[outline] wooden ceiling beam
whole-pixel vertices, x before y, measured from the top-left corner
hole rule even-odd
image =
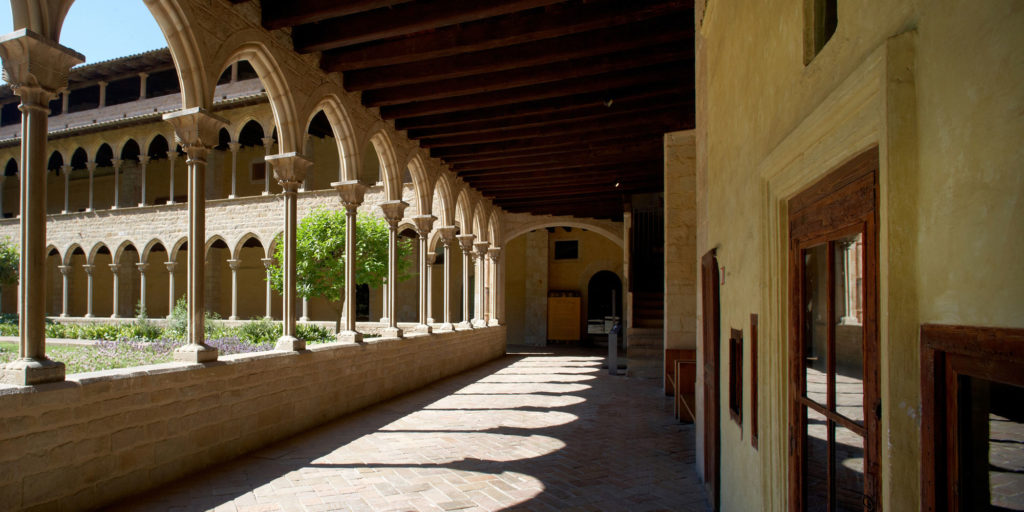
[[[694,61],[686,59],[689,53],[679,45],[666,44],[658,46],[578,59],[570,62],[562,62],[437,81],[364,91],[362,98],[363,105],[375,107],[413,102],[434,100],[472,94],[502,91],[507,89],[555,82],[612,73],[622,73],[634,69],[670,63],[692,67]]]
[[[639,162],[634,164],[607,166],[603,170],[580,169],[569,171],[543,171],[518,174],[513,177],[503,176],[488,177],[485,175],[477,179],[464,180],[476,188],[493,191],[535,191],[538,186],[549,187],[571,187],[579,185],[594,185],[603,183],[611,186],[618,182],[650,181],[654,179],[663,180],[663,170],[658,162]]]
[[[588,92],[605,91],[622,87],[666,81],[675,81],[681,84],[693,82],[693,68],[668,65],[663,65],[641,68],[629,73],[611,73],[572,79],[551,83],[512,88],[507,90],[466,95],[434,100],[413,102],[381,107],[380,112],[381,117],[386,120],[431,114],[462,111],[572,95]]]
[[[646,132],[655,131],[669,132],[678,130],[688,122],[692,115],[679,108],[670,108],[660,112],[640,115],[629,112],[606,117],[597,123],[573,121],[568,121],[535,127],[517,128],[506,130],[473,133],[443,137],[418,139],[422,148],[436,148],[535,138],[542,138],[575,134],[583,143],[588,132],[597,132],[598,136],[603,135],[616,135],[616,131],[637,128]]]
[[[660,146],[656,148],[642,147],[628,150],[566,153],[559,155],[555,158],[537,157],[524,157],[480,164],[468,164],[457,166],[450,166],[459,176],[467,178],[471,176],[511,174],[534,171],[550,171],[591,167],[602,165],[615,165],[620,166],[627,163],[651,160],[662,156]]]
[[[632,133],[625,135],[619,133],[611,134],[607,140],[602,140],[591,133],[586,141],[581,141],[578,137],[572,136],[553,138],[559,144],[543,147],[504,151],[492,151],[475,155],[463,155],[442,158],[444,162],[450,165],[498,160],[509,158],[534,155],[555,155],[568,152],[581,151],[595,151],[615,147],[631,146],[645,143],[654,144],[662,140],[663,133],[659,132],[652,133]],[[515,144],[519,144],[524,141],[516,141]],[[461,148],[467,148],[473,146],[462,146]]]
[[[298,25],[293,30],[293,40],[296,52],[304,53],[323,51],[383,39],[400,37],[412,34],[513,13],[559,3],[565,0],[491,0],[484,2],[466,2],[462,0],[434,0],[430,2],[420,2],[396,5],[389,9],[378,9],[325,20],[317,23]]]
[[[614,184],[605,185],[581,186],[572,189],[552,188],[542,185],[538,185],[536,190],[532,191],[509,192],[505,191],[498,194],[486,189],[480,189],[481,193],[486,197],[507,202],[522,200],[556,198],[570,198],[580,196],[597,197],[605,195],[629,193],[659,189],[664,184],[655,181],[637,182],[621,183],[619,187],[614,187]]]
[[[687,57],[693,58],[693,45],[680,43],[692,41],[693,29],[681,24],[675,15],[630,24],[487,50],[460,54],[397,65],[351,70],[344,74],[344,87],[350,91],[360,91],[456,78],[541,65],[583,58],[669,43],[679,44],[688,53]]]
[[[588,109],[603,109],[610,98],[614,103],[627,100],[638,100],[681,95],[690,98],[694,97],[693,87],[673,81],[620,88],[607,91],[597,91],[555,98],[460,112],[402,118],[395,120],[396,129],[406,130],[447,126],[469,122],[511,120],[538,114],[561,114],[568,115],[572,112]]]
[[[331,18],[345,16],[381,8],[392,7],[412,0],[347,0],[343,2],[336,0],[261,0],[262,24],[265,29],[272,30],[321,21]]]
[[[354,46],[325,51],[321,59],[321,67],[327,71],[343,71],[400,64],[470,52],[485,50],[615,26],[691,10],[688,24],[692,26],[692,0],[648,0],[625,2],[618,0],[600,0],[582,6],[572,3],[552,6],[543,10],[534,10],[443,28],[406,37],[372,42]],[[465,1],[455,0],[456,4],[466,5]]]

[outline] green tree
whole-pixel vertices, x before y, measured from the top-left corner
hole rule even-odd
[[[336,329],[340,329],[340,325],[345,286],[345,212],[318,208],[304,217],[297,227],[296,263],[297,281],[296,285],[297,295],[304,298],[323,297],[333,305],[336,312]],[[356,283],[380,288],[387,280],[388,226],[383,218],[360,214],[357,218],[356,257]],[[410,278],[408,257],[412,252],[412,245],[408,240],[398,239],[396,277],[400,281]],[[276,253],[269,273],[271,287],[278,292],[283,292],[283,272],[281,258]],[[279,234],[275,245],[283,250],[283,242]]]
[[[4,238],[0,243],[0,288],[17,284],[19,279],[19,268],[20,252],[18,246],[8,238]]]

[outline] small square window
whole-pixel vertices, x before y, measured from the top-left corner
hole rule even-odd
[[[579,256],[578,240],[567,240],[565,241],[554,241],[554,260],[577,260]]]

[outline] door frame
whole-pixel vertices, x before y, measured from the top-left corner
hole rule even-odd
[[[720,504],[720,354],[721,329],[720,324],[720,301],[719,272],[715,249],[711,249],[701,259],[702,308],[703,384],[704,391],[703,412],[704,467],[705,488],[711,501],[713,510],[719,510]]]

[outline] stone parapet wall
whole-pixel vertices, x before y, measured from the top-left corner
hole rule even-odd
[[[6,477],[0,482],[0,510],[79,510],[99,507],[118,499],[188,475],[204,467],[227,460],[357,410],[420,387],[501,356],[505,348],[506,331],[504,326],[395,339],[384,338],[360,344],[326,344],[301,352],[268,352],[227,356],[209,365],[178,363],[69,375],[66,382],[29,387],[0,386],[0,464]]]

